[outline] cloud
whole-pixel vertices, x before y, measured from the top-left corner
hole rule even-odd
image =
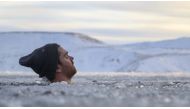
[[[105,39],[115,39],[122,38],[121,41],[125,37],[129,38],[130,36],[132,40],[149,40],[147,37],[151,40],[155,39],[159,39],[174,38],[186,35],[186,36],[190,35],[190,2],[160,2],[162,1],[156,2],[151,1],[147,2],[131,2],[133,1],[127,2],[115,2],[117,1],[111,2],[59,2],[61,1],[53,2],[51,1],[47,2],[40,2],[0,2],[0,24],[4,31],[15,30],[25,31],[26,30],[33,30],[56,31],[75,31],[99,37],[99,39],[101,35]]]

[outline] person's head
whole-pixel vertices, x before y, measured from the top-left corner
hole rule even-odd
[[[55,44],[48,44],[35,50],[30,54],[26,56],[20,58],[19,61],[20,64],[27,67],[31,67],[38,75],[39,73],[39,77],[46,77],[49,81],[54,82],[58,82],[65,81],[70,82],[71,79],[76,72],[77,72],[73,61],[74,58],[68,55],[68,51],[67,51],[59,45],[54,43]]]

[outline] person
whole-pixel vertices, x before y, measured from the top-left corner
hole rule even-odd
[[[36,49],[31,53],[27,55],[20,58],[19,60],[19,64],[23,66],[32,68],[34,72],[35,72],[40,76],[38,77],[42,78],[46,77],[51,83],[56,82],[67,81],[65,82],[69,83],[71,82],[71,78],[75,75],[77,71],[74,65],[73,59],[74,59],[73,57],[68,55],[68,51],[67,51],[62,47],[59,45],[55,43],[49,43],[51,44],[47,44],[42,47]]]

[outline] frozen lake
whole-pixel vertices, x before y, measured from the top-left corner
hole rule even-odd
[[[187,73],[168,73],[166,74],[162,73],[158,74],[152,73],[109,73],[79,73],[73,78],[73,84],[69,85],[63,82],[50,84],[43,82],[41,82],[37,75],[30,75],[20,76],[12,75],[6,76],[0,75],[0,106],[190,106],[190,75]]]

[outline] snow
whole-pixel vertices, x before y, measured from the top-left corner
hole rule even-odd
[[[147,59],[145,61],[141,61],[140,64],[140,65],[137,70],[137,71],[152,72],[152,70],[150,70],[150,67],[154,69],[155,72],[171,72],[175,71],[180,72],[189,72],[190,70],[189,64],[186,64],[190,62],[190,57],[189,53],[188,55],[178,55],[172,54],[174,55],[164,55],[153,58]],[[144,64],[145,63],[147,64]],[[161,68],[163,69],[160,69]]]
[[[31,69],[21,66],[18,63],[19,58],[30,53],[35,49],[44,45],[48,43],[58,43],[67,50],[68,50],[70,55],[74,57],[75,66],[79,72],[148,72],[153,72],[158,73],[163,72],[167,73],[168,72],[190,72],[189,64],[190,56],[190,38],[183,38],[163,41],[155,42],[148,42],[132,44],[124,45],[109,45],[83,34],[78,33],[66,32],[1,32],[0,35],[0,64],[1,64],[0,68],[0,72],[6,74],[17,72],[25,72],[34,73]]]
[[[102,45],[102,42],[96,40],[84,35],[77,33],[71,33],[65,32],[67,33],[56,32],[50,33],[52,32],[1,32],[0,35],[0,47],[1,45],[0,52],[0,63],[1,65],[0,70],[3,71],[28,71],[32,72],[30,69],[23,67],[18,64],[18,61],[20,57],[26,55],[30,53],[35,49],[40,47],[48,43],[57,43],[64,47],[67,50],[72,54],[72,52],[78,49],[85,47],[95,46]]]
[[[135,44],[129,44],[124,46],[131,46],[141,48],[148,48],[146,47],[150,48],[148,47],[155,48],[161,48],[176,49],[188,49],[190,48],[190,44],[189,41],[190,43],[190,38],[188,37],[181,37],[181,38],[166,40],[154,42],[146,42]]]
[[[156,42],[149,42],[126,45],[109,45],[85,35],[79,33],[57,32],[1,32],[0,35],[0,100],[0,106],[190,106],[190,97],[189,93],[190,87],[190,66],[189,68],[190,60],[190,38],[185,38]],[[35,49],[48,43],[57,43],[59,44],[69,51],[70,55],[74,56],[74,61],[78,71],[72,80],[72,84],[67,84],[66,82],[54,83],[50,83],[44,78],[40,78],[30,69],[19,65],[18,62],[19,58],[30,53]]]

